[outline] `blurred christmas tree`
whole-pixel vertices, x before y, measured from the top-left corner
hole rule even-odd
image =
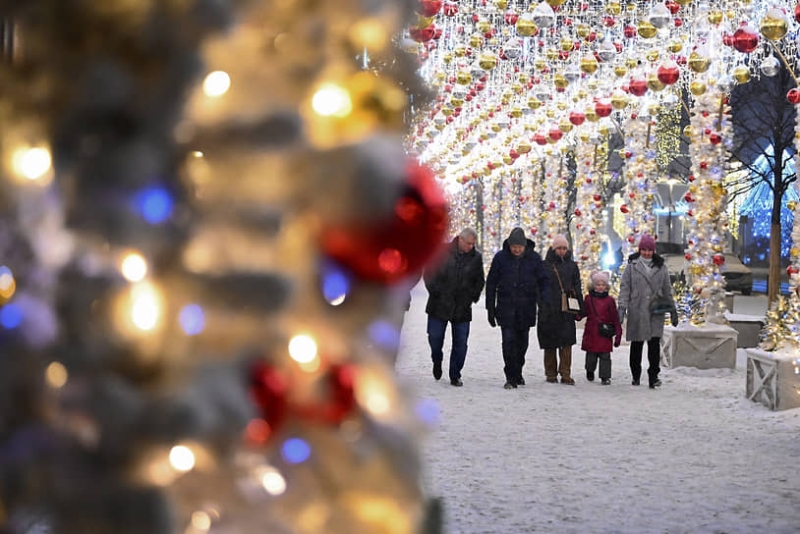
[[[429,405],[416,402],[396,385],[392,371],[408,283],[439,244],[447,227],[446,206],[430,172],[409,159],[403,150],[404,114],[426,97],[411,60],[394,45],[393,37],[406,26],[417,2],[388,0],[299,1],[171,0],[9,0],[0,2],[8,39],[0,99],[4,226],[0,238],[0,341],[3,347],[0,443],[0,526],[2,532],[112,533],[403,533],[439,531],[438,506],[425,495],[418,460],[417,440],[436,415]]]

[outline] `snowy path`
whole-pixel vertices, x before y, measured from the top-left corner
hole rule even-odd
[[[585,381],[584,353],[574,348],[573,373],[577,386],[545,383],[541,355],[533,330],[524,374],[528,385],[504,391],[499,330],[488,327],[482,302],[476,304],[462,388],[452,387],[447,379],[447,355],[441,382],[433,381],[425,330],[425,290],[420,284],[413,293],[412,309],[407,313],[397,369],[402,381],[410,384],[420,397],[435,399],[440,406],[440,426],[423,443],[430,492],[444,498],[446,534],[597,533],[753,533],[787,534],[800,532],[800,408],[776,413],[745,399],[745,356],[741,349],[736,370],[705,370],[682,368],[662,371],[663,388],[631,387],[627,361],[628,347],[624,345],[613,354],[612,386]]]

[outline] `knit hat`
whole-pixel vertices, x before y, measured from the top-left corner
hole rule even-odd
[[[591,274],[591,280],[594,285],[600,281],[604,282],[608,285],[610,277],[608,273],[603,271],[596,271]]]
[[[518,245],[527,246],[527,239],[522,229],[516,226],[511,232],[508,238],[508,242],[509,246]]]
[[[564,235],[559,234],[554,237],[551,247],[555,249],[559,247],[565,247],[569,248],[569,244],[568,241]]]
[[[643,234],[639,241],[638,250],[648,250],[655,251],[656,247],[654,238],[649,234]]]

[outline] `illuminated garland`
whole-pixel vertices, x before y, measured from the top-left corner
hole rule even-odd
[[[690,319],[693,324],[700,324],[704,322],[725,323],[724,280],[720,271],[724,263],[724,250],[727,227],[726,198],[727,192],[724,181],[728,152],[733,136],[730,121],[725,87],[715,87],[697,96],[690,125],[686,130],[690,138],[690,154],[692,162],[692,174],[689,178],[690,185],[685,197],[689,207],[687,214],[687,259],[690,263],[688,270],[688,281],[695,294],[706,303],[703,308],[704,317],[696,315]]]
[[[567,181],[565,175],[567,171],[564,157],[556,148],[548,148],[544,159],[543,206],[539,234],[544,233],[542,237],[542,247],[545,252],[554,237],[559,234],[565,234],[567,230],[565,212],[567,200]]]
[[[633,112],[623,125],[625,133],[625,146],[622,154],[626,161],[624,171],[625,185],[620,210],[625,216],[626,232],[623,236],[623,259],[638,250],[638,241],[643,233],[654,235],[655,216],[653,212],[654,198],[653,190],[657,175],[655,142],[655,125],[650,115],[638,115]]]
[[[577,173],[575,181],[576,193],[576,207],[574,213],[574,258],[581,268],[583,287],[587,287],[588,280],[592,272],[602,270],[601,258],[602,244],[605,236],[599,231],[603,226],[603,214],[605,203],[603,195],[602,170],[607,165],[607,148],[604,140],[602,146],[583,143],[577,145],[575,151],[575,157],[577,168]]]

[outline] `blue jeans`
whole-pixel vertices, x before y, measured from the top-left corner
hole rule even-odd
[[[452,380],[457,380],[461,378],[461,371],[464,365],[467,351],[467,344],[470,328],[470,322],[455,323],[451,323],[452,344],[451,346],[449,366],[449,378]],[[427,330],[428,340],[431,350],[431,358],[434,363],[441,363],[443,359],[443,350],[445,331],[449,321],[441,320],[428,315]]]

